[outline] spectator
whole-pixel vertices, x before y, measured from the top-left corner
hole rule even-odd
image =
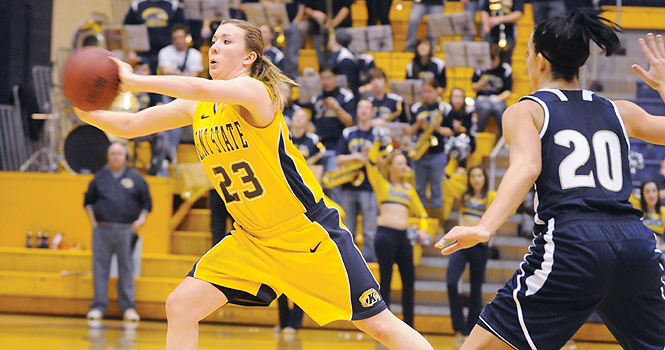
[[[655,181],[651,180],[647,180],[642,183],[640,187],[640,208],[644,214],[642,221],[647,226],[657,235],[657,242],[656,247],[661,247],[663,240],[663,235],[665,232],[665,206],[662,205],[659,196],[659,188]]]
[[[421,79],[431,74],[437,81],[437,83],[441,90],[439,92],[445,89],[447,83],[445,67],[445,61],[432,55],[432,47],[430,42],[424,39],[418,39],[414,52],[415,55],[412,61],[407,64],[406,69],[406,79]]]
[[[377,24],[377,19],[381,25],[390,25],[389,13],[392,6],[392,0],[367,0],[366,3],[368,14],[368,19],[367,26],[373,26]]]
[[[410,16],[408,22],[406,45],[406,52],[413,52],[419,44],[416,41],[417,30],[420,23],[425,14],[441,14],[444,10],[445,0],[423,0],[419,1],[414,1],[412,4]],[[436,47],[437,43],[437,38],[433,37],[431,31],[428,26],[428,40],[430,43],[430,47]]]
[[[665,158],[661,163],[659,174],[658,174],[656,179],[656,183],[660,189],[659,194],[659,195],[661,199],[665,199]]]
[[[496,45],[492,45],[490,49],[490,69],[482,71],[478,69],[474,72],[472,79],[472,87],[477,95],[475,102],[475,110],[477,114],[478,120],[477,124],[479,132],[484,132],[490,117],[494,116],[498,129],[498,137],[500,138],[503,134],[501,122],[501,118],[503,113],[507,107],[506,100],[511,96],[513,83],[512,74],[512,67],[507,63],[503,62],[500,48]]]
[[[117,254],[118,270],[118,299],[119,307],[124,319],[128,321],[140,321],[134,300],[133,260],[132,255],[134,237],[144,223],[152,204],[147,184],[139,172],[126,166],[128,154],[125,146],[119,143],[112,143],[107,150],[108,166],[98,171],[91,182],[85,195],[85,205],[93,228],[92,249],[94,294],[87,319],[100,320],[108,308],[108,281],[112,255]]]
[[[260,28],[262,36],[264,47],[264,57],[266,58],[276,66],[282,71],[284,71],[284,54],[280,50],[276,48],[273,44],[274,31],[267,25],[262,25]]]
[[[320,72],[322,92],[312,97],[312,119],[321,142],[327,151],[325,155],[321,161],[324,167],[324,172],[331,171],[336,168],[336,155],[335,150],[338,143],[342,136],[342,132],[345,127],[350,127],[355,123],[351,113],[355,113],[356,102],[352,92],[344,88],[338,87],[337,82],[338,71],[334,68],[324,67]],[[341,189],[337,188],[325,190],[327,195],[335,202],[340,203]]]
[[[158,60],[158,66],[161,70],[161,74],[168,75],[178,75],[199,76],[203,70],[202,60],[202,56],[200,52],[189,45],[187,39],[190,34],[187,26],[176,22],[171,29],[171,36],[172,44],[166,46],[159,51]],[[169,98],[169,102],[173,98]]]
[[[459,347],[477,322],[483,307],[482,296],[482,285],[484,281],[486,265],[489,257],[488,243],[480,243],[470,248],[460,250],[450,255],[446,275],[449,303],[453,329],[455,333],[455,345]],[[474,166],[469,171],[467,190],[463,195],[459,211],[459,226],[473,226],[477,224],[496,195],[494,191],[488,191],[487,177],[485,172],[480,166]],[[465,323],[462,304],[458,289],[460,279],[467,263],[469,263],[470,290],[468,315]]]
[[[302,109],[301,105],[296,104],[296,102],[293,98],[293,86],[287,85],[281,87],[283,95],[285,98],[283,113],[284,118],[287,125],[290,128],[292,124],[292,118],[295,112]]]
[[[326,149],[320,141],[319,137],[317,134],[307,131],[310,126],[309,118],[305,110],[300,109],[293,112],[292,124],[289,128],[291,139],[293,143],[298,149],[305,159],[308,165],[319,182],[320,182],[323,169],[322,165],[314,165],[325,155]]]
[[[379,159],[379,142],[375,142],[373,147],[369,154],[367,166],[368,177],[379,203],[379,215],[377,219],[377,232],[375,245],[376,255],[379,264],[381,293],[386,305],[390,306],[393,264],[398,264],[402,285],[402,310],[404,322],[413,328],[415,295],[415,272],[412,243],[406,233],[410,228],[409,216],[411,212],[420,218],[417,241],[424,242],[429,235],[427,231],[427,214],[414,188],[404,179],[409,169],[406,158],[401,152],[397,151],[390,153],[385,162],[385,178],[379,171],[376,164]]]
[[[443,206],[442,181],[445,175],[445,170],[447,163],[447,156],[444,152],[445,138],[454,135],[452,119],[448,116],[452,108],[449,104],[440,100],[438,93],[438,82],[432,78],[426,78],[423,83],[422,101],[414,104],[411,108],[411,134],[419,138],[427,127],[431,126],[433,130],[432,135],[437,141],[431,143],[424,155],[414,162],[414,167],[416,191],[421,201],[429,210],[429,216],[437,218],[442,222],[444,221]],[[430,200],[426,199],[428,184],[430,189]]]
[[[460,0],[463,4],[463,10],[464,12],[468,12],[472,15],[471,16],[475,23],[476,14],[480,9],[480,0]],[[473,39],[473,35],[469,34],[465,34],[462,40],[465,41],[472,41]]]
[[[329,35],[337,28],[346,28],[351,27],[352,23],[351,16],[351,0],[330,0],[332,7],[332,14],[329,15],[327,6],[328,0],[324,1],[318,0],[305,0],[305,14],[308,19],[308,32],[312,34],[313,41],[317,54],[319,65],[321,67],[329,64],[330,52],[328,48]]]
[[[335,32],[334,38],[331,42],[332,55],[331,58],[331,65],[336,68],[340,75],[346,76],[347,88],[352,91],[354,95],[358,95],[358,89],[360,86],[360,78],[359,63],[357,57],[347,48],[352,39],[350,33],[342,30]]]
[[[131,139],[135,146],[142,141],[146,141],[150,142],[152,155],[150,164],[146,166],[146,170],[149,175],[164,177],[168,177],[168,160],[170,148],[164,132],[161,131],[150,135]],[[139,102],[139,111],[155,104],[151,102],[151,97],[156,96],[161,97],[161,95],[157,95],[144,92],[134,92]],[[135,59],[130,63],[133,69],[134,73],[141,75],[150,75],[150,69],[147,63],[139,59]],[[136,157],[136,151],[133,156]]]
[[[502,54],[503,62],[510,64],[512,61],[512,52],[515,45],[515,39],[517,36],[517,31],[515,23],[522,17],[524,10],[524,0],[513,0],[511,6],[504,5],[502,0],[485,0],[481,12],[481,32],[484,40],[490,43],[499,45],[502,49]],[[490,10],[490,3],[502,4],[501,10]]]
[[[348,183],[342,184],[341,205],[346,213],[344,223],[351,233],[356,238],[356,242],[360,243],[362,235],[362,250],[363,256],[367,262],[377,262],[374,243],[376,231],[378,208],[375,194],[363,168],[361,171],[366,175],[364,181],[359,185]],[[368,153],[374,141],[379,141],[385,146],[391,142],[391,138],[383,127],[373,127],[371,122],[372,118],[372,103],[362,98],[357,105],[357,125],[344,129],[342,138],[340,139],[336,149],[337,157],[337,162],[340,167],[353,162],[359,162],[366,163]],[[362,234],[356,234],[357,216],[362,212]]]
[[[542,22],[548,19],[559,16],[560,17],[566,17],[567,14],[566,9],[566,0],[531,0],[532,9],[534,24],[537,25]]]
[[[466,102],[466,95],[464,90],[460,88],[453,88],[450,94],[450,102],[452,109],[450,113],[453,123],[453,128],[454,136],[458,136],[464,133],[469,139],[469,155],[475,150],[475,140],[477,132],[477,128],[476,121],[474,117],[474,110],[473,106],[468,106]],[[458,159],[460,169],[466,168],[466,157]]]
[[[300,49],[304,46],[304,39],[306,39],[307,25],[305,18],[305,9],[304,0],[293,0],[286,4],[286,8],[290,23],[289,28],[284,28],[285,32],[284,32],[286,39],[284,67],[285,67],[284,72],[289,78],[294,79],[299,75],[299,71],[298,62]]]
[[[130,60],[135,59],[137,54],[143,60],[149,64],[152,74],[156,74],[158,65],[158,55],[160,50],[171,43],[170,28],[176,23],[185,23],[184,11],[180,5],[178,0],[137,0],[132,2],[130,7],[123,20],[123,24],[142,24],[147,26],[150,45],[150,50],[143,52],[130,52],[129,57]]]
[[[158,67],[163,75],[176,75],[199,76],[203,70],[201,53],[195,49],[188,46],[187,39],[189,33],[189,29],[185,24],[176,23],[171,29],[172,44],[165,47],[159,51]],[[165,134],[168,138],[169,149],[171,159],[174,163],[177,158],[177,148],[180,142],[184,127],[166,130]],[[163,103],[169,103],[175,99],[165,95],[161,98]]]
[[[371,95],[368,99],[373,105],[373,120],[374,125],[379,125],[387,122],[391,122],[395,120],[401,122],[407,122],[405,113],[403,107],[403,98],[397,94],[388,92],[387,78],[384,70],[379,68],[375,68],[370,71],[370,83]]]
[[[357,53],[356,56],[358,62],[359,78],[359,93],[362,94],[372,88],[367,87],[367,90],[361,92],[360,89],[368,85],[370,80],[370,71],[376,68],[374,57],[371,53]]]

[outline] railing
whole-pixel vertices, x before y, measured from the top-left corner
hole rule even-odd
[[[495,176],[496,178],[496,159],[499,153],[503,148],[508,146],[507,142],[506,142],[504,137],[502,136],[498,141],[494,148],[492,150],[490,154],[489,177],[489,181],[488,188],[491,192],[496,190]]]

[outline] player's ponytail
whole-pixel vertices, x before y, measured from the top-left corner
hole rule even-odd
[[[285,97],[282,92],[281,85],[291,84],[293,85],[297,84],[291,79],[287,77],[271,62],[261,54],[257,58],[251,66],[250,75],[266,84],[274,98],[273,108],[275,112],[282,111],[285,104]]]
[[[601,11],[580,9],[574,11],[567,17],[558,17],[542,22],[534,29],[533,40],[535,52],[540,53],[551,63],[553,77],[570,81],[579,76],[579,68],[584,65],[590,54],[589,41],[593,40],[608,56],[614,53],[620,46],[620,42],[617,33],[622,31],[621,27],[611,21],[600,16]]]
[[[263,56],[264,46],[260,29],[250,22],[234,19],[224,20],[221,24],[232,24],[244,30],[245,32],[245,44],[247,51],[256,53],[257,57],[250,68],[250,76],[266,84],[270,93],[273,97],[273,111],[276,113],[283,110],[285,103],[285,96],[283,95],[281,87],[288,84],[297,85],[294,81],[282,74],[278,68]]]

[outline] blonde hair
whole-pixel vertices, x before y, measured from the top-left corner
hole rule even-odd
[[[398,149],[392,151],[386,156],[385,160],[384,165],[381,172],[384,178],[390,182],[391,181],[390,174],[390,167],[397,156],[404,156],[404,154]],[[404,177],[401,182],[402,184],[405,183]]]
[[[245,47],[248,52],[255,52],[257,57],[250,67],[250,76],[266,84],[270,93],[273,97],[273,111],[276,113],[282,111],[284,107],[286,98],[283,94],[280,88],[283,85],[297,85],[294,81],[283,74],[276,66],[263,56],[264,46],[261,32],[259,28],[253,24],[244,20],[231,19],[222,21],[220,25],[229,24],[235,25],[245,31]]]

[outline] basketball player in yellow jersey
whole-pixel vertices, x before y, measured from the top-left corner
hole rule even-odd
[[[338,212],[323,203],[321,190],[301,155],[288,138],[287,129],[281,112],[284,102],[279,86],[293,82],[262,56],[263,48],[260,30],[248,22],[232,20],[221,24],[215,33],[209,55],[211,80],[180,76],[140,76],[133,73],[129,65],[117,60],[121,82],[127,90],[153,92],[177,97],[173,102],[132,113],[101,111],[86,112],[75,110],[82,120],[122,137],[131,138],[193,123],[196,149],[208,175],[236,221],[235,228],[199,260],[190,273],[167,298],[166,307],[168,322],[166,349],[196,349],[198,344],[198,322],[226,303],[249,305],[266,305],[283,292],[320,324],[343,319],[350,320],[359,328],[392,349],[432,349],[431,345],[419,334],[388,311],[379,293],[379,287],[356,247],[348,230],[342,226]]]

